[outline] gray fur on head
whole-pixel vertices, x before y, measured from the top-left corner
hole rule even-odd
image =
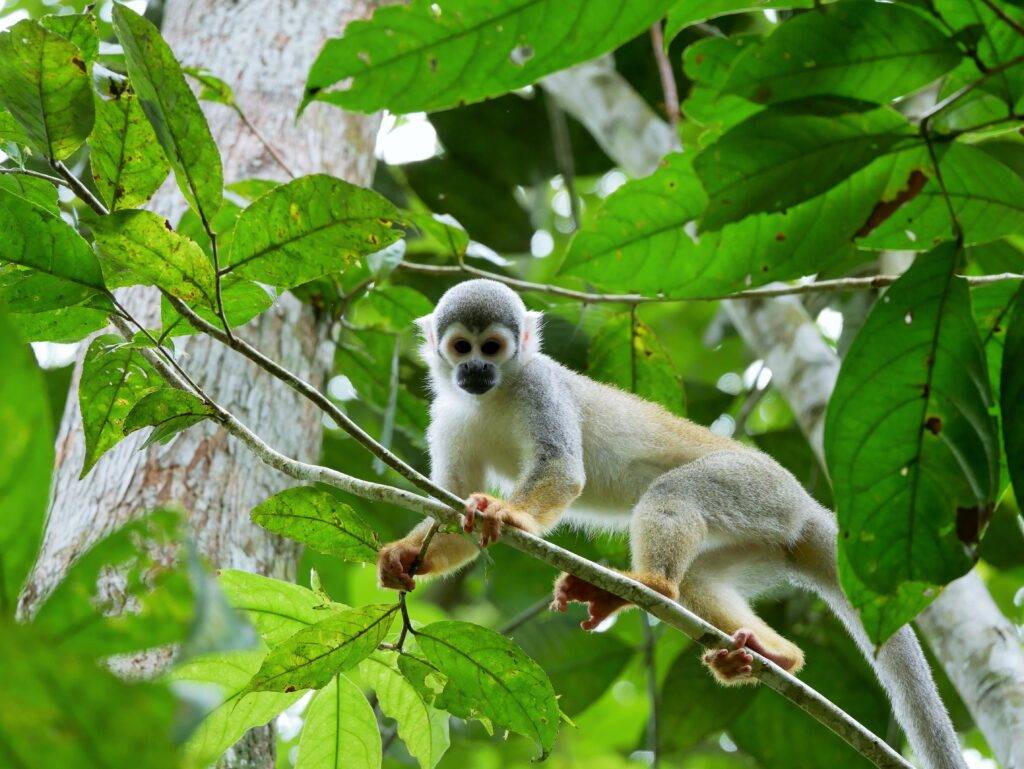
[[[480,332],[492,324],[501,324],[518,336],[522,327],[522,322],[526,309],[522,299],[508,286],[490,279],[473,279],[457,284],[444,293],[438,302],[433,315],[434,326],[438,339],[452,323],[460,322],[470,330]]]

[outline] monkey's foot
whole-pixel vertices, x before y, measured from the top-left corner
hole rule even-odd
[[[535,534],[539,532],[539,528],[534,517],[513,508],[506,501],[481,493],[473,493],[467,501],[463,521],[463,528],[466,533],[473,533],[478,516],[481,522],[481,531],[480,546],[487,547],[500,539],[502,526],[506,525]]]
[[[732,648],[711,650],[705,653],[703,660],[717,679],[724,684],[732,685],[756,682],[752,674],[753,657],[748,650],[752,650],[786,670],[795,670],[802,662],[799,651],[795,646],[793,655],[773,651],[763,644],[751,629],[741,628],[734,632],[732,638]]]
[[[551,611],[565,612],[570,602],[588,603],[588,618],[581,623],[581,627],[586,630],[593,630],[614,612],[626,606],[628,602],[620,597],[570,574],[564,573],[557,580],[554,587],[553,600],[549,607]]]
[[[415,581],[409,572],[412,564],[419,553],[420,545],[402,540],[383,546],[378,554],[377,569],[379,583],[381,587],[398,590],[411,591],[415,589]]]

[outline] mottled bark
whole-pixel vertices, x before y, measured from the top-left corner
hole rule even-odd
[[[185,432],[166,445],[139,451],[144,435],[134,434],[110,452],[80,481],[84,444],[76,393],[81,364],[79,360],[59,433],[53,499],[41,555],[23,596],[22,609],[29,612],[59,581],[72,561],[95,541],[154,506],[177,503],[188,512],[200,551],[216,566],[237,568],[283,578],[294,578],[298,548],[250,524],[248,514],[254,504],[295,482],[264,464],[222,430],[206,425]],[[243,111],[297,174],[327,172],[366,186],[371,181],[379,116],[350,115],[324,105],[313,105],[296,125],[295,114],[308,68],[327,37],[339,35],[348,19],[367,16],[375,3],[365,0],[328,0],[312,5],[300,0],[166,0],[163,34],[183,64],[206,67],[230,84]],[[199,338],[184,341],[185,364],[202,386],[243,421],[288,455],[313,462],[318,458],[322,434],[320,413],[301,397],[219,343]],[[285,294],[270,311],[241,332],[246,339],[314,384],[322,384],[331,359],[324,330],[307,307]],[[220,105],[203,105],[220,149],[227,182],[253,177],[286,179],[285,173],[253,132],[243,126],[235,113]],[[232,767],[273,767],[273,734],[265,729],[242,743],[225,762]],[[156,196],[152,207],[176,221],[185,206],[172,182]],[[157,299],[152,292],[132,291],[129,301],[133,310],[152,321],[157,317]],[[148,655],[133,661],[136,673],[156,670],[166,659]]]

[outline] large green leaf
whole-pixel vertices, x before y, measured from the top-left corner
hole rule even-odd
[[[112,674],[91,656],[68,652],[31,626],[2,621],[0,625],[0,678],[4,683],[4,703],[0,711],[0,747],[4,765],[21,769],[52,769],[59,766],[80,769],[110,769],[116,766],[136,769],[178,769],[181,760],[172,739],[177,702],[165,686],[141,681],[129,682]],[[114,723],[117,735],[111,738]]]
[[[597,56],[615,48],[648,28],[668,8],[668,0],[634,0],[625,4],[596,3],[585,0],[495,0],[491,2],[456,3],[415,0],[410,4],[380,7],[371,20],[350,22],[342,38],[329,40],[312,67],[306,87],[306,100],[323,100],[347,109],[369,112],[384,108],[397,113],[437,110],[502,94],[529,84],[547,74]]]
[[[670,155],[652,176],[627,183],[606,200],[600,210],[573,238],[562,271],[584,278],[611,291],[631,290],[650,295],[662,294],[673,297],[717,297],[741,289],[815,273],[853,252],[851,241],[886,203],[898,198],[929,164],[923,149],[882,156],[823,194],[778,213],[756,214],[695,239],[686,230],[707,201],[692,167],[692,153]]]
[[[201,300],[211,307],[216,306],[215,274],[211,262],[196,243],[170,229],[165,219],[149,211],[139,210],[124,210],[96,219],[92,224],[98,255],[109,286],[118,287],[139,284],[154,285],[186,301]]]
[[[115,4],[113,11],[113,24],[123,48],[129,75],[142,107],[173,170],[182,193],[205,221],[211,221],[221,206],[222,200],[223,174],[220,156],[198,102],[188,85],[172,51],[151,22],[122,4]]]
[[[89,143],[92,175],[100,195],[111,210],[138,207],[145,203],[164,181],[170,168],[154,132],[143,111],[139,100],[131,90],[125,89],[105,99],[96,94],[96,121]]]
[[[988,363],[989,379],[995,402],[1000,401],[1000,375],[1004,354],[1004,347],[1008,324],[1014,305],[1014,301],[1021,289],[1021,281],[1002,281],[971,287],[971,300],[972,308]]]
[[[416,634],[417,643],[427,658],[448,679],[444,690],[434,704],[461,718],[484,716],[495,724],[537,741],[546,756],[552,748],[558,731],[559,715],[554,691],[548,677],[540,667],[508,638],[492,630],[465,622],[441,621],[422,628]]]
[[[108,324],[108,315],[106,311],[77,306],[35,313],[12,314],[9,319],[26,341],[31,342],[42,341],[58,343],[69,343],[79,341]]]
[[[708,128],[698,139],[699,146],[704,146],[726,129],[760,111],[762,106],[734,94],[724,93],[723,89],[733,64],[746,48],[757,43],[754,36],[739,36],[723,37],[713,36],[696,41],[685,49],[683,57],[683,72],[692,83],[688,96],[681,106],[684,115],[690,120]]]
[[[966,282],[952,275],[960,253],[953,244],[945,244],[921,258],[880,298],[847,353],[827,412],[824,446],[833,483],[841,533],[839,545],[852,570],[865,587],[878,594],[895,596],[903,583],[941,586],[965,572],[972,565],[964,545],[972,545],[990,508],[998,478],[998,449],[984,354],[971,311]]]
[[[244,651],[214,654],[190,660],[174,669],[171,674],[172,680],[216,685],[223,691],[224,699],[200,724],[190,737],[185,746],[185,752],[195,766],[207,766],[213,763],[251,728],[264,725],[303,696],[304,691],[285,693],[265,691],[247,693],[247,685],[265,657],[266,651]]]
[[[886,108],[862,112],[849,112],[847,103],[817,102],[773,106],[752,116],[728,131],[694,158],[694,167],[708,195],[709,203],[701,221],[703,230],[714,230],[753,213],[780,211],[826,191],[879,156],[901,148],[906,149],[915,141],[908,122],[896,111]]]
[[[814,0],[678,0],[669,8],[666,18],[664,36],[666,45],[684,29],[693,24],[726,15],[750,11],[762,11],[767,9],[808,8],[814,6]]]
[[[166,443],[178,433],[205,420],[216,416],[216,412],[201,399],[192,393],[173,388],[165,387],[148,394],[135,403],[123,422],[123,434],[126,435],[146,427],[154,428],[143,446],[147,446],[157,443]]]
[[[961,58],[960,50],[928,17],[907,6],[863,0],[847,0],[824,6],[813,13],[800,14],[781,25],[759,46],[751,46],[736,60],[724,89],[760,103],[772,103],[813,96],[836,95],[879,103],[884,103],[926,85],[957,65]]]
[[[95,14],[90,13],[78,14],[51,14],[40,17],[38,21],[43,27],[64,37],[78,48],[86,62],[93,62],[99,56],[99,38]]]
[[[939,165],[945,185],[962,228],[966,245],[981,244],[1024,231],[1024,180],[1010,168],[988,153],[969,145],[954,142],[942,156]],[[933,179],[920,193],[868,236],[858,241],[858,245],[874,249],[893,249],[927,251],[943,240],[953,239],[953,232],[948,206],[937,181]]]
[[[335,556],[343,560],[358,563],[374,563],[381,544],[376,534],[335,491],[325,488],[304,486],[287,489],[271,497],[253,509],[251,516],[254,523],[272,532],[301,542],[318,552]]]
[[[449,747],[450,742],[448,714],[433,707],[400,672],[395,654],[377,651],[372,654],[360,664],[359,671],[361,679],[373,689],[382,712],[385,716],[395,720],[398,734],[411,755],[419,762],[421,769],[433,769]]]
[[[960,31],[977,31],[977,56],[981,63],[988,68],[998,67],[1024,55],[1024,37],[996,13],[987,0],[934,0],[934,8],[951,28]],[[1017,102],[1024,93],[1024,64],[1018,64],[988,79],[984,85],[1004,101]],[[1015,8],[1008,3],[995,0],[994,4],[1010,18],[1019,24],[1024,23],[1024,10],[1017,4]],[[979,75],[975,71],[972,80]]]
[[[55,295],[63,297],[60,301],[68,306],[95,299],[107,293],[100,265],[88,243],[71,227],[60,218],[18,196],[9,193],[0,187],[0,231],[4,234],[0,241],[0,260],[31,269],[50,278],[46,283],[47,302],[52,308]]]
[[[219,572],[218,581],[222,592],[232,607],[245,613],[268,646],[273,648],[305,627],[316,624],[327,617],[331,612],[346,608],[338,604],[328,604],[312,590],[286,581],[237,570],[228,569]]]
[[[84,360],[78,393],[86,447],[81,477],[85,476],[104,453],[118,443],[124,436],[124,421],[135,404],[145,396],[162,386],[164,381],[136,348],[125,343],[120,336],[111,334],[95,338],[90,345]]]
[[[360,689],[344,675],[337,675],[315,695],[308,707],[299,741],[295,769],[377,769],[382,763],[382,745],[375,714]]]
[[[228,273],[221,279],[221,300],[224,313],[229,325],[233,327],[244,325],[271,307],[275,299],[274,292],[260,284]],[[177,312],[165,295],[161,300],[161,323],[163,327],[163,334],[169,337],[193,334],[197,332],[188,321]],[[220,326],[222,322],[215,308],[200,301],[191,304],[191,309],[209,323]]]
[[[282,287],[291,287],[330,273],[341,272],[362,257],[377,251],[401,238],[403,233],[391,225],[400,221],[400,214],[392,204],[376,193],[327,175],[319,174],[303,177],[276,188],[259,198],[242,212],[234,228],[227,264],[232,271],[247,278]]]
[[[35,21],[25,18],[0,36],[0,99],[24,130],[33,148],[45,156],[59,160],[68,157],[85,141],[91,131],[94,118],[92,90],[84,59],[77,46],[55,32],[51,32]]]
[[[679,415],[685,414],[685,400],[681,378],[674,368],[666,352],[649,326],[637,320],[631,334],[631,316],[627,313],[612,319],[604,324],[592,340],[589,355],[588,375],[600,381],[604,381],[656,403]]]
[[[4,313],[0,312],[0,412],[0,508],[0,626],[12,617],[23,582],[35,560],[41,537],[49,496],[50,476],[54,458],[50,413],[43,378],[28,346],[22,342]]]
[[[393,332],[402,332],[413,328],[413,322],[418,318],[432,313],[433,305],[428,298],[418,291],[406,286],[386,284],[373,289],[359,305],[361,312],[360,321],[373,323]]]
[[[16,197],[41,208],[48,213],[55,215],[60,213],[56,187],[51,183],[41,179],[19,174],[0,174],[0,195],[6,195]]]
[[[1024,288],[1017,293],[1013,314],[1010,319],[1005,339],[1000,390],[1003,439],[1010,476],[1017,500],[1024,499]]]
[[[292,691],[323,686],[336,674],[352,668],[372,652],[386,636],[398,610],[397,604],[381,604],[352,609],[334,614],[316,624],[299,631],[271,650],[247,688],[251,691]]]

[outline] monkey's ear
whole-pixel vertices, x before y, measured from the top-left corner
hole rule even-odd
[[[519,340],[519,353],[520,359],[523,364],[527,363],[534,354],[540,352],[541,346],[541,336],[543,313],[536,311],[526,311]]]
[[[423,339],[428,344],[432,351],[436,349],[437,345],[436,338],[434,331],[433,318],[432,313],[415,319],[414,322],[420,332]]]

